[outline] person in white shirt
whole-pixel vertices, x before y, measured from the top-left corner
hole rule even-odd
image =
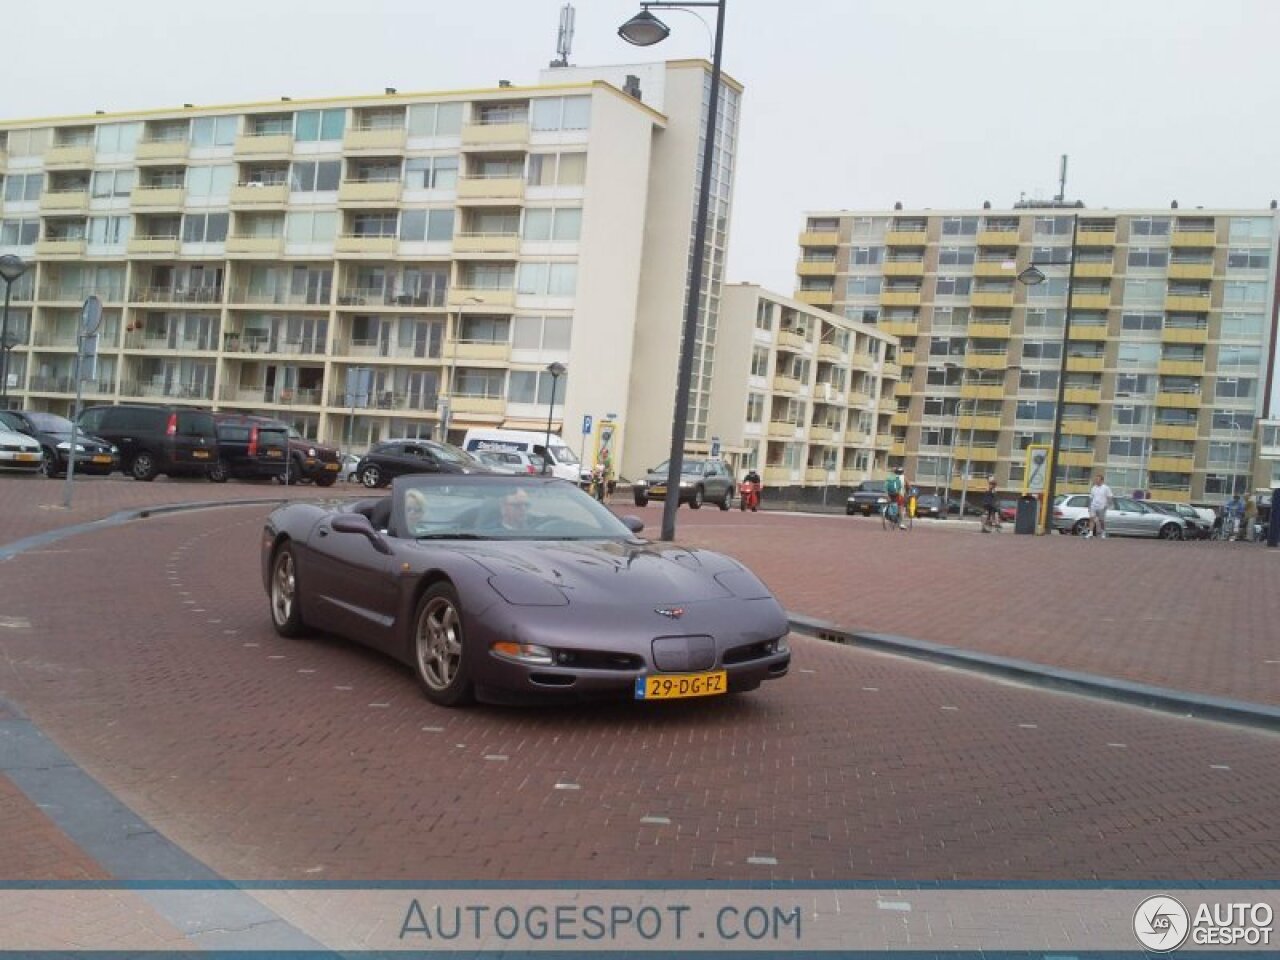
[[[1109,486],[1105,484],[1103,475],[1100,473],[1095,476],[1094,483],[1090,490],[1090,531],[1086,534],[1086,538],[1096,534],[1102,538],[1107,538],[1105,522],[1106,511],[1114,502],[1113,492]]]

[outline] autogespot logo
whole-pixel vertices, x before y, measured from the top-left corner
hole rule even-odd
[[[1169,952],[1181,946],[1188,935],[1190,920],[1189,914],[1179,901],[1169,896],[1159,895],[1147,898],[1139,905],[1133,919],[1134,932],[1138,940],[1145,948],[1155,952]]]

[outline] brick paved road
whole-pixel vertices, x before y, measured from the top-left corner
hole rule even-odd
[[[255,561],[263,507],[177,514],[86,533],[5,563],[0,696],[16,701],[58,744],[158,829],[226,875],[239,878],[626,879],[1267,879],[1280,869],[1273,805],[1280,783],[1275,736],[1000,683],[969,674],[797,638],[794,675],[743,698],[708,702],[527,710],[444,711],[423,701],[406,669],[332,639],[283,641],[271,632]],[[1099,604],[1158,592],[1161,599],[1263,581],[1276,562],[1266,551],[1241,546],[1044,540],[922,530],[901,538],[849,519],[702,513],[680,515],[687,540],[728,545],[759,569],[793,608],[844,622],[950,642],[970,633],[1014,645],[1014,655],[1052,654],[1083,670],[1109,663],[1148,672],[1120,641],[1128,636],[1189,654],[1206,643],[1204,683],[1273,702],[1260,663],[1237,670],[1232,657],[1265,653],[1267,639],[1245,632],[1256,621],[1206,599],[1236,630],[1197,636],[1168,621],[1162,633],[1140,626],[1144,608],[1131,606],[1131,627],[1117,626],[1043,594],[1021,601],[1010,588],[981,610],[970,602],[980,582],[1040,584],[1025,568],[1042,562]],[[1144,562],[1182,573],[1219,563],[1222,581],[1124,588]],[[883,588],[903,568],[946,586],[939,614],[932,592]],[[1046,628],[1033,635],[1001,625],[1034,615]],[[1157,682],[1195,673],[1174,665]]]

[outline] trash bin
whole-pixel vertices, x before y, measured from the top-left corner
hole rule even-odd
[[[1036,524],[1038,517],[1039,499],[1036,495],[1026,494],[1019,497],[1017,504],[1015,524],[1015,534],[1034,534],[1036,530]]]

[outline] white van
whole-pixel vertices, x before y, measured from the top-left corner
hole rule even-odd
[[[469,429],[463,441],[463,449],[473,454],[486,450],[522,452],[547,457],[547,434],[539,432],[496,429]],[[557,477],[576,483],[589,482],[590,476],[584,469],[578,458],[558,434],[550,434],[549,458],[549,471]]]

